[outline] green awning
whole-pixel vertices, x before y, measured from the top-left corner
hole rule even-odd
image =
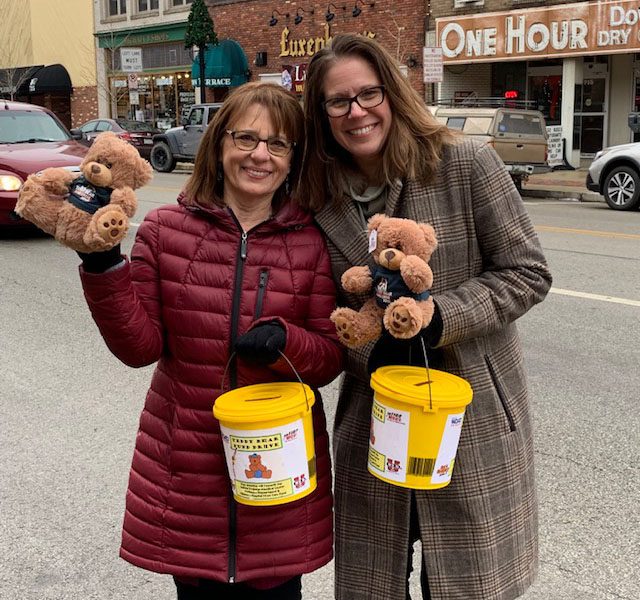
[[[248,80],[249,70],[247,59],[245,54],[239,43],[231,39],[221,40],[217,46],[208,46],[205,52],[205,87],[233,87],[241,85]],[[199,60],[197,55],[192,64],[192,81],[193,85],[200,87],[199,76]]]

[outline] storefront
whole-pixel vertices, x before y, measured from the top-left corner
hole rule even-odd
[[[142,29],[120,31],[116,33],[99,34],[99,47],[103,49],[103,60],[105,68],[104,87],[107,93],[110,115],[114,118],[128,118],[148,122],[163,130],[178,125],[182,116],[196,100],[195,91],[191,78],[192,55],[184,46],[186,22]],[[138,51],[138,68],[132,71],[130,66],[122,64],[122,49]]]
[[[632,141],[633,135],[627,124],[628,114],[640,107],[639,63],[635,58],[640,48],[640,12],[637,3],[624,0],[605,4],[590,2],[436,19],[436,36],[443,53],[445,76],[439,90],[439,101],[455,100],[456,93],[464,90],[472,76],[492,101],[508,102],[542,111],[552,134],[561,140],[557,152],[564,153],[571,164],[578,166],[582,158],[586,163],[604,146]],[[563,157],[553,156],[556,161]]]

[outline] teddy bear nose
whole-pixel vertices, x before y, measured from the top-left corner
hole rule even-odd
[[[385,259],[388,263],[389,262],[395,257],[395,252],[392,250],[387,250],[384,254]]]
[[[91,166],[91,172],[95,174],[99,173],[100,171],[101,170],[99,165],[95,164]]]

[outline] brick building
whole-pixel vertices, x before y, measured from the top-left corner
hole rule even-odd
[[[302,94],[306,66],[312,55],[333,36],[340,33],[358,33],[370,36],[381,42],[402,65],[414,88],[424,95],[425,88],[422,76],[422,52],[425,36],[426,1],[422,0],[378,0],[372,1],[348,0],[331,3],[309,0],[298,2],[276,0],[267,3],[261,0],[207,0],[219,39],[228,38],[237,41],[247,56],[252,80],[281,81],[281,75],[285,67],[290,67],[295,92]],[[224,90],[214,92],[216,99],[224,95]]]
[[[628,114],[640,111],[640,12],[637,2],[626,0],[599,2],[592,0],[571,3],[529,0],[452,0],[444,2],[432,2],[433,29],[426,38],[443,50],[444,80],[436,87],[439,101],[470,102],[476,97],[505,98],[542,111],[545,115],[550,134],[558,141],[553,146],[575,166],[589,163],[596,152],[606,146],[640,140],[640,134],[632,132],[628,125]]]

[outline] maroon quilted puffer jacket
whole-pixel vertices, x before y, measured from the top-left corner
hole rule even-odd
[[[121,361],[132,366],[143,366],[158,361],[141,416],[126,501],[121,556],[133,564],[149,570],[186,577],[233,581],[294,576],[317,569],[332,559],[332,503],[330,463],[325,418],[320,397],[313,409],[319,488],[305,499],[275,507],[251,507],[233,502],[218,424],[212,414],[212,404],[221,391],[223,373],[235,340],[261,318],[278,318],[286,327],[286,355],[311,387],[326,385],[341,372],[343,358],[329,316],[335,305],[335,292],[325,243],[308,215],[292,204],[285,205],[276,216],[244,234],[229,209],[204,209],[181,199],[181,205],[164,207],[149,213],[138,231],[130,262],[118,269],[97,275],[80,272],[87,302],[109,348]],[[256,367],[234,359],[225,388],[279,380],[296,380],[289,367],[282,359],[270,367]]]

